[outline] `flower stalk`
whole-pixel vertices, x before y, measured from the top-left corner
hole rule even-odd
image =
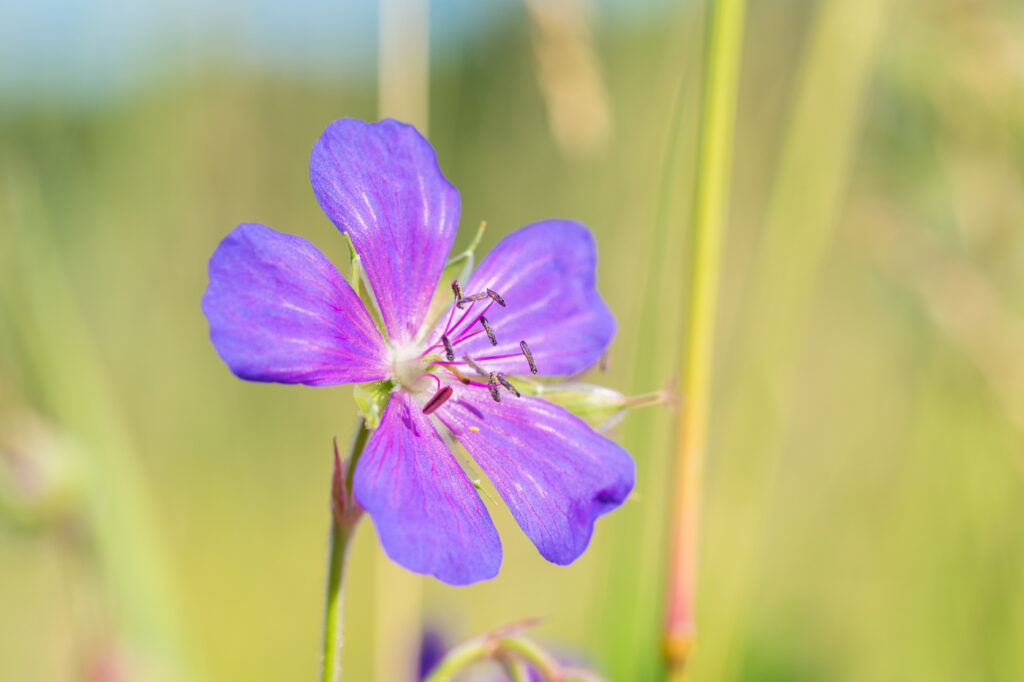
[[[352,496],[352,475],[357,461],[367,442],[370,432],[364,420],[360,420],[350,456],[346,462],[341,462],[336,440],[334,444],[334,469],[331,500],[332,517],[325,611],[325,619],[321,681],[326,682],[336,682],[341,679],[341,654],[343,637],[344,585],[344,572],[348,548],[363,511]]]
[[[574,667],[563,666],[533,640],[516,632],[520,626],[511,626],[473,638],[451,649],[442,661],[425,678],[424,682],[447,682],[456,678],[464,670],[480,661],[493,660],[500,662],[513,680],[530,680],[527,668],[534,670],[544,682],[604,682],[601,677],[589,671]]]
[[[694,211],[691,295],[682,360],[681,407],[675,446],[672,528],[664,643],[669,680],[686,680],[695,631],[695,596],[702,484],[712,379],[714,328],[733,141],[733,133],[742,47],[744,0],[711,0],[708,10]]]

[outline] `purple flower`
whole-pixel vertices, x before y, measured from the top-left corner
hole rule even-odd
[[[315,385],[367,382],[389,400],[355,469],[353,496],[371,516],[386,554],[405,567],[452,584],[466,584],[496,576],[503,555],[496,530],[474,485],[449,447],[451,434],[486,473],[521,527],[546,559],[568,565],[586,549],[596,518],[620,505],[633,487],[634,464],[628,453],[560,406],[528,395],[526,377],[571,375],[597,362],[614,334],[615,320],[595,289],[596,246],[587,227],[569,220],[544,220],[521,228],[501,240],[462,286],[453,283],[454,300],[437,320],[426,318],[454,239],[460,206],[459,192],[441,174],[431,145],[412,127],[389,119],[374,124],[343,118],[329,125],[313,147],[309,172],[316,198],[331,221],[352,240],[376,304],[368,306],[337,270],[309,241],[256,224],[240,224],[219,245],[209,263],[209,283],[201,304],[218,354],[236,375],[247,380]]]

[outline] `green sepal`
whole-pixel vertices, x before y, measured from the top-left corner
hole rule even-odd
[[[387,330],[382,317],[379,306],[365,278],[365,272],[361,265],[361,259],[348,233],[343,233],[350,254],[351,270],[349,281],[353,289],[357,294],[364,305],[379,332],[384,340],[388,339]]]
[[[389,400],[394,386],[388,379],[357,384],[353,385],[353,396],[358,408],[366,423],[367,428],[374,429],[379,425],[381,417]]]
[[[422,336],[430,332],[439,318],[452,303],[453,295],[451,284],[453,280],[458,279],[463,283],[472,271],[475,263],[474,253],[480,242],[487,222],[482,222],[476,234],[467,249],[448,260],[443,270],[417,338],[422,339]]]
[[[605,432],[615,427],[622,419],[627,409],[666,402],[666,396],[663,391],[638,396],[628,397],[617,391],[603,386],[581,383],[544,384],[528,380],[520,379],[514,382],[521,393],[542,398],[564,408],[587,423],[599,432]]]

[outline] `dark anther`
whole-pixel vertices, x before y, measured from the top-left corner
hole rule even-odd
[[[423,406],[423,415],[429,415],[436,411],[440,407],[450,398],[453,393],[453,389],[449,386],[444,386]]]
[[[495,373],[498,380],[504,388],[511,392],[517,397],[521,397],[520,393],[511,383],[504,374],[500,373]]]
[[[521,340],[520,343],[520,347],[530,366],[531,372],[532,374],[536,375],[538,371],[531,352],[525,340]]]
[[[497,346],[497,342],[496,337],[490,325],[485,317],[481,316],[479,320],[483,327],[492,345],[493,346]]]
[[[500,402],[500,392],[498,380],[496,372],[490,372],[488,386],[492,399],[496,402]]]
[[[463,294],[462,289],[457,279],[456,279],[451,282],[451,287],[454,294],[456,307],[463,310]]]
[[[486,293],[481,293],[463,297],[458,301],[460,309],[466,304],[481,300],[488,297]]]
[[[490,297],[494,302],[498,303],[501,307],[506,307],[506,304],[502,297],[496,292],[491,289],[487,288],[486,291],[486,295]]]
[[[464,355],[462,359],[467,365],[481,376],[488,376],[488,372],[480,365],[477,362],[467,355]]]
[[[454,361],[455,357],[454,350],[452,345],[450,341],[446,335],[442,335],[441,338],[442,343],[445,349],[446,356],[449,361]]]

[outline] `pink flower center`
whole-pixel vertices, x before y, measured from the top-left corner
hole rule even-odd
[[[483,292],[465,296],[459,283],[456,279],[452,284],[454,302],[445,325],[437,340],[418,356],[429,364],[438,366],[450,373],[464,385],[488,389],[493,400],[500,403],[502,387],[520,398],[520,393],[502,372],[488,370],[483,363],[522,356],[526,359],[533,374],[537,374],[537,368],[530,350],[525,340],[519,342],[520,352],[491,355],[478,355],[472,357],[458,348],[469,340],[485,334],[493,347],[498,345],[496,334],[486,316],[492,306],[506,307],[506,303],[500,294],[490,289]],[[453,393],[452,387],[443,385],[439,377],[428,373],[437,382],[437,392],[424,404],[423,412],[428,415],[435,411],[449,399]],[[435,353],[443,353],[443,359],[432,357]]]

